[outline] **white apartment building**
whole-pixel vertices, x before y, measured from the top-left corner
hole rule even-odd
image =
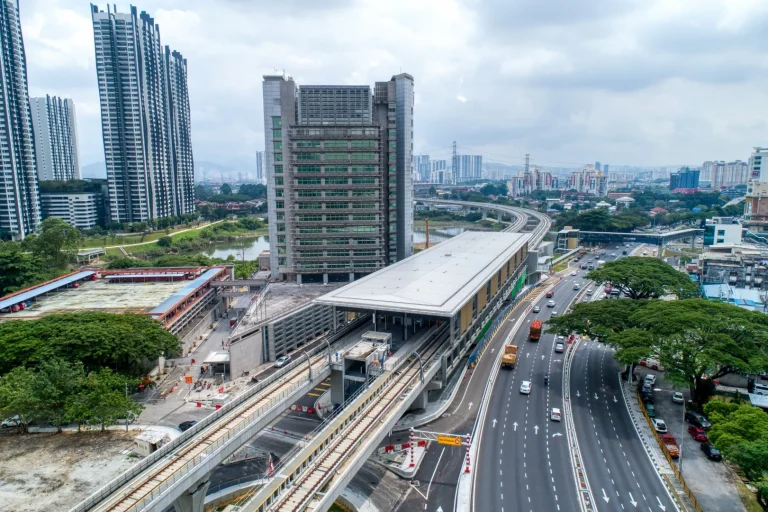
[[[42,209],[44,218],[52,217],[56,217],[60,218],[69,224],[81,230],[93,229],[98,225],[99,211],[101,198],[99,193],[70,193],[65,192],[61,193],[41,193],[41,199]]]
[[[40,181],[63,181],[80,179],[80,167],[78,153],[78,146],[75,111],[73,100],[46,95],[46,97],[30,98],[31,119],[35,138],[35,148],[38,177]]]

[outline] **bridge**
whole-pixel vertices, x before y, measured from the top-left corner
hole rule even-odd
[[[596,232],[576,230],[563,230],[559,232],[556,244],[557,249],[564,249],[568,247],[567,239],[578,238],[578,245],[584,245],[634,243],[640,243],[662,247],[667,245],[672,242],[680,241],[689,239],[693,242],[696,237],[703,235],[703,229],[687,229],[662,233],[644,233]]]
[[[240,503],[241,510],[327,510],[400,417],[418,400],[426,400],[426,386],[435,381],[439,385],[467,352],[478,335],[507,298],[517,293],[525,280],[528,245],[537,245],[551,226],[548,216],[511,207],[500,207],[517,220],[506,231],[528,227],[532,216],[538,222],[530,235],[466,233],[325,295],[326,301],[362,317],[295,360],[290,365],[246,391],[164,447],[143,460],[76,506],[71,512],[100,511],[163,512],[173,505],[177,512],[197,512],[202,511],[211,471],[316,385],[330,376],[332,385],[338,361],[331,356],[359,340],[364,331],[383,327],[377,321],[401,326],[405,344],[365,379],[365,383],[311,434],[281,459],[276,471]],[[406,298],[419,290],[408,286],[428,287],[433,275],[444,275],[450,265],[453,278],[432,292],[436,297],[422,297],[417,301]],[[388,302],[389,297],[382,297],[380,282],[374,279],[387,279],[402,292],[392,291],[392,297],[401,297],[401,303]],[[424,272],[406,281],[390,277],[404,271],[414,276],[410,266],[433,266],[433,273]],[[410,327],[416,334],[409,340]]]

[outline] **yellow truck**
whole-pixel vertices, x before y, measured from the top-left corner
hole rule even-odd
[[[515,345],[506,345],[504,348],[504,353],[502,356],[502,367],[507,367],[514,368],[516,364],[518,347]]]

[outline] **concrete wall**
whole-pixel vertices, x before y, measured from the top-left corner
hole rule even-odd
[[[211,324],[226,314],[225,306],[223,301],[219,301],[202,319],[198,321],[196,325],[182,338],[181,342],[183,355],[186,356],[192,349],[195,340],[200,341],[200,336],[209,326]]]
[[[250,371],[263,363],[263,346],[262,329],[260,328],[246,338],[243,338],[237,342],[230,343],[230,355],[231,375],[235,378],[240,376],[246,371]]]

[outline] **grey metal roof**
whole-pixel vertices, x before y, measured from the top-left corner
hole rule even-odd
[[[185,274],[181,272],[173,273],[142,273],[120,274],[113,274],[105,276],[105,278],[110,280],[117,279],[117,280],[124,279],[150,278],[163,277],[183,277]]]
[[[191,281],[151,311],[149,312],[156,318],[160,315],[166,312],[172,307],[192,293],[198,288],[203,285],[208,281],[212,279],[221,271],[221,267],[216,267],[206,271],[199,277]]]
[[[528,243],[532,235],[525,233],[487,232],[474,232],[470,231],[457,236],[336,290],[315,299],[316,303],[351,308],[443,316],[453,316],[517,251]]]
[[[92,271],[83,271],[36,288],[3,300],[0,300],[0,309],[4,309],[19,303],[36,297],[43,294],[50,292],[79,280],[86,278],[96,273]]]

